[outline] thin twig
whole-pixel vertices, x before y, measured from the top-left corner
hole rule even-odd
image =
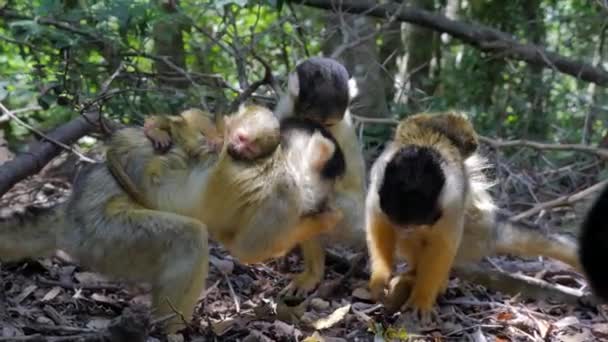
[[[83,161],[91,163],[96,163],[96,161],[85,156],[79,152],[69,146],[62,143],[54,139],[50,138],[38,130],[28,124],[19,118],[13,113],[9,110],[0,102],[0,108],[3,112],[14,120],[21,125],[25,127],[41,138],[51,142],[62,148],[75,154]]]
[[[519,140],[501,141],[482,136],[479,138],[483,142],[496,148],[513,147],[525,146],[539,150],[568,151],[577,151],[596,155],[604,159],[608,160],[608,149],[600,148],[579,144],[553,144],[543,143],[525,140]]]
[[[534,207],[514,216],[511,220],[518,221],[531,216],[537,213],[557,206],[568,205],[578,201],[587,197],[604,188],[608,184],[608,180],[605,180],[574,194],[566,195],[560,197],[546,202],[540,203],[535,206]]]

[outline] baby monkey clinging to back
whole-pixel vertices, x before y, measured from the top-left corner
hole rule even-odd
[[[390,310],[399,309],[403,303],[422,313],[427,321],[437,296],[446,289],[451,266],[463,267],[484,257],[497,254],[515,254],[521,256],[545,255],[565,262],[580,270],[574,242],[565,237],[541,232],[532,228],[507,222],[499,218],[488,190],[489,185],[482,171],[485,162],[475,153],[478,145],[477,135],[468,119],[462,114],[449,112],[436,114],[418,114],[403,119],[398,126],[393,140],[374,163],[371,172],[371,182],[366,201],[366,227],[371,266],[370,289],[374,298],[381,299],[392,271],[395,253],[408,261],[409,271],[392,279],[385,306]]]

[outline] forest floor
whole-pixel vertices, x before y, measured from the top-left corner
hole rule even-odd
[[[392,315],[385,313],[382,305],[371,302],[366,288],[367,260],[363,258],[352,268],[347,261],[356,259],[357,255],[338,250],[328,262],[324,281],[311,296],[301,303],[283,303],[278,294],[289,282],[289,275],[301,270],[301,260],[296,252],[281,260],[247,266],[241,264],[216,245],[212,244],[210,273],[193,322],[179,334],[167,336],[139,316],[129,317],[127,308],[140,311],[141,304],[150,304],[144,285],[138,287],[109,281],[101,275],[82,268],[63,254],[50,258],[1,264],[0,317],[1,341],[118,341],[116,326],[135,330],[135,335],[150,328],[147,341],[385,341],[396,340],[449,341],[575,341],[608,340],[608,321],[605,307],[566,304],[544,300],[526,300],[517,296],[508,296],[469,282],[452,277],[446,294],[439,298],[437,306],[438,319],[430,325],[420,326],[408,311]],[[62,202],[70,191],[66,181],[46,176],[34,176],[18,185],[3,197],[0,207],[0,215],[5,216],[34,202],[40,204]],[[513,274],[519,272],[528,276],[579,290],[585,287],[584,278],[561,263],[538,259],[528,260],[501,257],[490,260],[487,265]],[[124,337],[125,341],[136,340]]]

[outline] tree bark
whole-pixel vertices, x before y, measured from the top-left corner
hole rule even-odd
[[[179,72],[175,69],[185,69],[185,52],[182,31],[187,28],[185,17],[178,13],[178,4],[179,0],[159,0],[161,9],[164,14],[154,25],[152,34],[154,41],[154,50],[156,55],[165,59],[165,61],[154,61],[155,68],[159,74],[171,75]],[[190,84],[189,80],[178,79],[169,82],[171,86],[178,88],[187,88]]]
[[[323,48],[325,54],[336,58],[344,64],[351,76],[356,79],[359,90],[359,94],[351,103],[350,109],[353,114],[368,117],[381,117],[386,116],[388,112],[384,82],[384,71],[380,62],[378,48],[375,41],[375,19],[341,13],[329,15],[327,20],[328,24],[337,23],[329,31],[335,33],[325,40]],[[338,26],[343,22],[345,26]]]
[[[547,118],[544,110],[544,106],[546,94],[546,89],[543,82],[543,72],[544,68],[540,65],[531,64],[527,66],[526,93],[528,97],[528,107],[524,118],[525,122],[525,129],[523,133],[524,138],[539,140],[544,140],[548,131]],[[530,0],[523,3],[524,11],[527,21],[525,25],[526,29],[527,35],[532,42],[537,45],[543,45],[545,38],[545,34],[542,9],[540,0]]]
[[[406,43],[407,59],[405,71],[403,78],[409,80],[406,84],[406,102],[409,108],[415,112],[421,111],[425,109],[424,99],[429,97],[433,91],[433,86],[430,78],[431,74],[431,64],[433,59],[435,32],[426,28],[416,25],[408,24],[406,27]],[[416,7],[428,10],[434,10],[434,0],[414,0],[410,3]]]

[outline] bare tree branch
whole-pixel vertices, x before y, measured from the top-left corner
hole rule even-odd
[[[539,150],[568,151],[576,151],[595,155],[603,159],[608,160],[608,149],[578,144],[553,144],[537,142],[525,140],[518,140],[502,141],[483,136],[478,137],[483,142],[495,148],[518,147],[522,146],[532,148]],[[369,118],[360,116],[352,115],[353,119],[355,120],[355,124],[361,123],[364,124],[376,124],[397,125],[399,121],[388,118]]]
[[[398,21],[408,22],[422,26],[439,32],[446,33],[463,41],[483,51],[525,61],[531,64],[551,68],[588,82],[592,82],[605,87],[608,86],[608,72],[589,63],[574,60],[556,53],[550,52],[539,46],[519,42],[509,34],[480,24],[471,24],[452,20],[443,15],[434,13],[409,6],[400,8],[399,4],[391,2],[380,4],[376,1],[366,0],[342,0],[336,7],[336,1],[330,0],[302,0],[293,2],[313,7],[329,10],[333,10],[337,7],[343,11],[387,19],[393,15]]]
[[[2,164],[0,168],[0,196],[7,192],[15,184],[28,176],[38,172],[49,162],[63,150],[62,147],[51,141],[45,139],[31,143],[28,147],[27,151]],[[70,145],[83,136],[99,129],[99,126],[93,123],[99,123],[103,119],[100,112],[91,112],[80,116],[61,126],[60,126],[45,136],[54,141],[58,141],[66,145]],[[106,121],[106,125],[110,124]]]

